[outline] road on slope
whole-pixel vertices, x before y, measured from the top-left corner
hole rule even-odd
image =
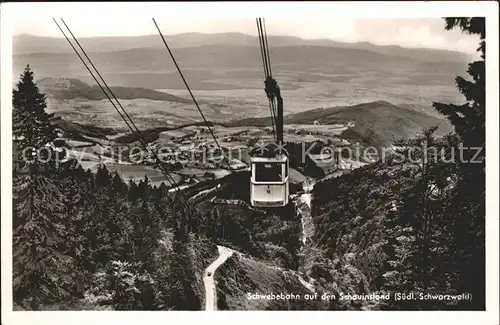
[[[238,252],[226,247],[217,245],[219,257],[206,268],[203,279],[205,288],[205,310],[217,310],[216,283],[215,285],[214,276],[215,272],[219,266],[223,264],[227,259],[235,253],[242,255]],[[306,205],[308,209],[307,213],[301,213],[303,219],[307,215],[310,219],[311,197],[311,192],[316,181],[310,178],[303,183],[304,194],[300,196],[299,201]],[[273,267],[283,272],[290,272],[297,277],[301,284],[314,294],[315,288],[313,284],[308,282],[302,278],[300,274],[295,271],[282,269],[278,267]],[[312,235],[304,229],[303,231],[303,242],[305,243],[307,238]],[[216,188],[205,191],[208,192],[212,191]],[[303,226],[305,228],[305,222],[302,220]]]
[[[307,180],[302,183],[304,193],[294,200],[297,207],[299,214],[301,218],[302,230],[302,238],[301,238],[303,245],[300,252],[303,252],[306,248],[307,250],[306,246],[309,246],[308,240],[314,235],[314,225],[312,220],[311,211],[312,191],[316,182],[315,179],[308,178]],[[308,282],[301,277],[297,272],[293,272],[304,287],[305,287],[312,292],[315,292],[314,279],[309,278],[310,282]]]
[[[301,217],[302,231],[302,239],[303,245],[306,245],[308,239],[311,238],[314,233],[314,227],[311,215],[311,207],[312,195],[311,193],[314,187],[315,183],[315,179],[309,179],[302,183],[304,192],[301,196],[297,198],[296,204],[298,208]]]
[[[217,310],[216,288],[214,280],[214,274],[218,267],[224,263],[229,257],[233,255],[234,251],[229,248],[221,246],[217,246],[219,254],[219,256],[214,262],[209,265],[205,271],[203,280],[205,288],[205,310]]]

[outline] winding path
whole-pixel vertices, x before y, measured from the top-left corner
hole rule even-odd
[[[309,179],[302,183],[304,192],[301,196],[297,198],[296,203],[301,218],[302,230],[302,241],[303,245],[306,245],[308,239],[313,236],[314,232],[314,228],[312,219],[311,214],[311,207],[312,195],[311,193],[314,187],[315,183],[314,179]]]
[[[217,245],[219,257],[206,268],[203,279],[205,288],[205,310],[209,311],[212,310],[217,310],[216,284],[214,278],[215,270],[221,265],[230,257],[235,253],[240,254],[240,253],[226,247]],[[314,180],[309,180],[303,183],[303,188],[305,193],[299,198],[299,201],[307,206],[309,211],[311,207],[311,192],[314,185]],[[301,284],[314,294],[315,288],[313,284],[304,280],[298,272],[289,270],[285,270],[279,267],[272,267],[283,272],[290,272],[297,277]],[[306,213],[301,212],[302,223],[303,227],[303,242],[306,243],[306,240],[311,234],[306,233],[304,219],[306,216],[310,218],[310,211]],[[211,192],[217,188],[212,188],[203,192]],[[213,201],[216,198],[212,198]]]
[[[189,200],[193,200],[203,195],[204,195],[208,194],[216,190],[222,186],[219,183],[218,185],[212,188],[210,188],[206,190],[201,191],[196,194],[190,198],[189,199]]]
[[[305,249],[306,245],[309,246],[308,241],[314,234],[314,226],[311,215],[311,211],[312,191],[316,182],[314,179],[308,179],[302,183],[304,192],[301,196],[297,198],[296,203],[301,220],[302,228],[302,238],[301,238],[303,245],[301,251]],[[309,278],[309,282],[305,280],[301,277],[299,273],[293,272],[304,287],[305,287],[310,291],[314,293],[315,291],[314,279]]]
[[[218,267],[224,263],[229,257],[233,255],[234,251],[229,248],[221,246],[217,246],[219,254],[218,258],[206,268],[203,279],[205,288],[205,310],[217,310],[216,288],[214,278],[214,274]]]

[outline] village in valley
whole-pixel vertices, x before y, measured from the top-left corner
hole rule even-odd
[[[229,127],[218,125],[209,127],[197,125],[176,128],[158,133],[157,139],[148,143],[148,153],[144,150],[139,141],[123,142],[123,132],[106,136],[106,139],[85,136],[77,140],[72,139],[71,135],[61,132],[60,137],[70,149],[68,157],[76,158],[85,170],[95,171],[104,164],[109,171],[117,171],[123,179],[138,182],[146,176],[153,185],[158,185],[163,182],[168,186],[172,186],[163,176],[160,170],[154,167],[157,163],[153,151],[172,174],[176,183],[186,186],[213,179],[219,179],[234,171],[250,169],[248,151],[261,143],[271,143],[273,139],[271,127]],[[341,148],[349,148],[352,144],[339,136],[342,131],[355,125],[351,122],[341,125],[321,125],[317,123],[302,125],[287,125],[284,130],[287,142],[302,145],[303,162],[298,166],[291,166],[290,181],[300,183],[305,179],[304,170],[311,164],[323,170],[325,175],[342,172],[361,166],[362,162],[347,161],[340,158]],[[308,146],[314,147],[316,143],[323,147],[328,146],[329,150],[321,153],[314,152]],[[217,144],[212,137],[210,131],[214,133]],[[223,152],[219,149],[218,144],[222,148]]]

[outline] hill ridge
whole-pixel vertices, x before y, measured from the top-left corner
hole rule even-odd
[[[365,41],[357,42],[346,42],[325,38],[306,39],[297,36],[281,35],[268,35],[270,46],[275,47],[286,45],[320,45],[330,47],[373,50],[372,52],[390,54],[397,56],[405,56],[417,59],[422,55],[435,56],[434,61],[439,57],[438,61],[442,61],[444,55],[447,60],[457,61],[461,61],[469,59],[469,54],[463,52],[446,50],[437,48],[415,47],[405,47],[398,45],[381,45]],[[191,42],[202,44],[213,44],[232,43],[236,45],[241,45],[246,42],[258,45],[257,36],[247,34],[239,32],[215,33],[189,32],[185,33],[166,35],[170,39],[171,47],[184,47]],[[14,40],[13,55],[42,52],[55,53],[63,52],[66,53],[70,52],[63,37],[40,36],[28,34],[14,35]],[[155,47],[160,48],[164,45],[159,41],[159,36],[155,34],[147,34],[149,35],[127,36],[116,36],[82,37],[78,38],[85,44],[91,48],[86,51],[93,52],[94,47],[99,50],[95,52],[112,52],[114,47],[130,48],[137,47],[124,44],[109,44],[111,39],[118,43],[123,41],[139,43],[144,42],[151,45],[145,47]],[[99,43],[105,41],[108,43],[106,47],[95,45],[90,43]],[[44,51],[36,50],[37,48],[44,47],[53,51]],[[44,41],[52,44],[41,45]]]
[[[63,77],[45,77],[37,80],[37,83],[41,90],[49,94],[53,97],[59,99],[65,99],[86,98],[89,100],[100,100],[108,98],[97,85],[91,85],[77,78]],[[169,101],[187,103],[191,101],[189,99],[183,98],[164,92],[157,91],[152,89],[141,87],[128,87],[109,85],[110,89],[117,98],[122,99],[136,99],[141,98],[145,99]]]
[[[437,126],[436,136],[443,135],[452,131],[452,125],[444,118],[439,118],[426,113],[395,105],[389,102],[383,100],[379,100],[359,104],[346,106],[337,106],[321,109],[314,109],[287,115],[284,118],[284,124],[311,124],[317,121],[320,125],[343,124],[350,122],[354,122],[354,126],[342,132],[341,137],[345,138],[349,140],[380,148],[391,144],[394,138],[403,138],[412,137],[420,133],[424,128],[432,126]],[[271,121],[269,117],[263,117],[259,118],[248,118],[229,122],[228,125],[235,126],[270,126]]]

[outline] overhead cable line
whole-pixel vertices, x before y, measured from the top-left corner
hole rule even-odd
[[[258,31],[259,45],[264,72],[266,79],[269,75],[269,70],[264,50],[263,39],[264,36],[262,32],[261,34],[261,29],[260,18],[256,18],[256,23]],[[276,140],[275,121],[275,113],[272,105],[270,97],[269,100],[269,112],[270,110],[272,128],[273,136],[274,140]]]
[[[273,77],[272,76],[272,68],[270,59],[270,55],[268,43],[267,36],[267,32],[264,18],[262,18],[263,24],[264,37],[265,43],[265,47],[267,55],[268,66],[269,72],[269,76]]]
[[[268,67],[269,73],[269,77],[273,77],[272,74],[272,68],[269,48],[267,34],[267,30],[264,17],[262,18],[264,34],[265,45],[267,56]],[[277,111],[275,102],[273,97],[271,100],[273,114],[273,118],[277,120]]]
[[[269,74],[267,65],[266,58],[264,51],[263,40],[263,34],[261,31],[261,29],[260,18],[256,18],[257,30],[258,28],[259,45],[261,53],[261,55],[264,71],[265,77],[267,78]]]
[[[233,172],[229,159],[225,156],[224,151],[218,142],[209,124],[197,102],[184,76],[174,56],[163,35],[159,27],[154,18],[152,18],[153,21],[165,46],[169,53],[186,87],[194,103],[197,108],[207,127],[218,148],[220,149],[224,159],[227,160],[228,166],[231,172]]]
[[[259,42],[261,53],[264,70],[265,80],[272,78],[272,72],[268,45],[267,36],[267,32],[265,26],[265,20],[262,18],[256,18],[257,29],[258,29]],[[273,132],[273,136],[276,141],[277,138],[277,115],[276,108],[274,100],[274,96],[267,94],[269,102],[269,107],[271,118]]]
[[[129,124],[117,108],[104,90],[103,90],[108,98],[132,132],[132,134],[136,133],[137,138],[146,151],[149,152],[147,145],[144,140],[140,135],[140,131],[135,124],[128,113],[126,111],[116,97],[99,72],[87,54],[66,23],[61,18],[61,20],[84,55],[87,59],[109,92],[123,112],[128,119],[130,123]],[[167,180],[171,181],[172,185],[179,188],[171,175],[166,171],[161,170],[163,165],[159,164],[159,168],[167,179]],[[155,157],[155,159],[159,160],[159,158],[153,150],[152,152]],[[98,82],[94,76],[92,77]],[[99,85],[102,90],[102,86]],[[67,37],[65,38],[69,41]],[[82,59],[80,55],[78,56]],[[90,70],[88,71],[92,74]]]
[[[57,26],[65,38],[73,49],[76,54],[80,59],[93,78],[94,80],[103,92],[108,99],[113,105],[122,119],[124,119],[125,122],[130,129],[131,127],[128,122],[117,108],[109,96],[100,83],[94,75],[90,68],[80,54],[73,44],[69,39],[56,20],[53,18],[54,21]]]
[[[129,115],[120,103],[99,72],[88,56],[85,51],[63,19],[61,19],[65,26],[84,55],[92,66],[104,85],[116,102],[120,107],[125,115],[123,115],[101,84],[80,54],[56,20],[52,18],[61,32],[75,52],[91,75],[99,87],[103,92],[120,116],[125,122],[128,128],[131,130],[132,134],[135,134],[141,144],[148,153],[149,151],[147,145],[141,136],[140,132]],[[176,190],[175,198],[180,190],[178,185],[168,171],[164,169],[160,159],[154,150],[151,150],[160,170],[165,177],[172,185]],[[185,202],[183,202],[185,207],[187,206]],[[128,117],[129,121],[126,121]]]

